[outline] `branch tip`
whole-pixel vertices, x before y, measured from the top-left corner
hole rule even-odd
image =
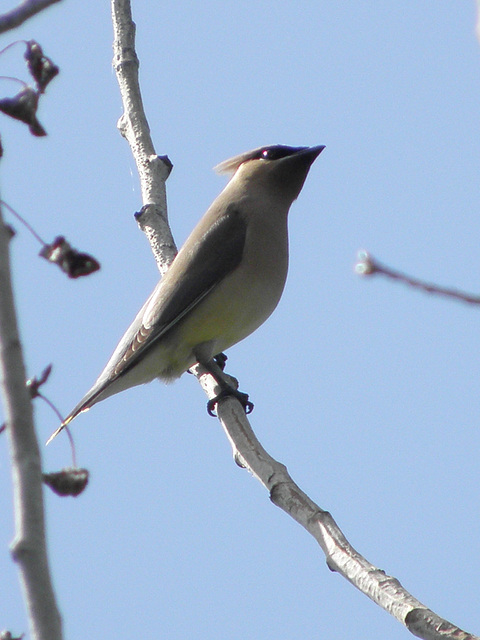
[[[368,252],[364,250],[360,250],[357,254],[357,262],[354,267],[354,271],[361,276],[366,276],[374,274],[377,271],[375,262]]]

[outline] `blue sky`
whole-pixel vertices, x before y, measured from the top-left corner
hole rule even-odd
[[[479,293],[478,258],[480,46],[474,34],[474,2],[233,2],[168,3],[137,2],[133,7],[144,100],[157,152],[169,155],[175,167],[167,183],[170,220],[179,245],[226,182],[210,168],[230,156],[263,144],[325,145],[290,216],[291,265],[286,290],[277,311],[258,332],[230,350],[228,368],[256,403],[251,423],[266,449],[284,464],[309,496],[332,514],[353,546],[374,564],[395,576],[423,603],[468,631],[479,633],[479,404],[478,308],[432,297],[379,278],[363,279],[354,274],[355,252],[364,247],[384,262],[422,278]],[[75,501],[46,494],[50,558],[68,640],[97,637],[240,638],[286,639],[328,637],[402,640],[408,631],[339,576],[328,571],[320,549],[304,530],[271,504],[263,488],[233,463],[227,441],[217,422],[206,415],[204,394],[191,375],[166,388],[157,382],[108,399],[72,423],[80,463],[92,472],[88,490]],[[122,109],[111,61],[112,32],[108,4],[86,0],[82,3],[62,2],[3,38],[2,46],[17,38],[37,39],[61,69],[41,104],[40,117],[50,136],[44,139],[30,138],[24,126],[2,117],[2,197],[26,217],[46,240],[60,234],[101,261],[101,272],[74,282],[36,256],[39,246],[8,214],[18,233],[12,244],[17,301],[29,374],[38,374],[51,361],[55,367],[45,392],[66,414],[95,380],[118,340],[157,281],[157,271],[147,243],[131,217],[141,206],[137,175],[128,147],[115,128]],[[0,572],[5,586],[0,602],[0,624],[19,634],[27,629],[15,570],[7,549],[13,533],[9,468],[5,438],[1,441]],[[46,471],[70,465],[66,437],[42,450]],[[58,423],[49,408],[37,403],[38,438],[43,443]],[[20,47],[1,58],[2,74],[24,76]],[[2,95],[12,95],[18,87],[3,81]]]

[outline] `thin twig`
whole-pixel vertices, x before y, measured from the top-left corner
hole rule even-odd
[[[27,83],[20,79],[15,77],[9,76],[2,76],[4,75],[0,76],[0,80],[5,80],[12,81],[16,82],[20,84],[24,87],[28,87]],[[2,53],[1,51],[0,54]]]
[[[41,244],[46,248],[47,244],[39,235],[29,223],[15,210],[9,205],[6,201],[0,200],[0,204],[7,208],[11,212],[30,232],[37,240]]]
[[[391,268],[380,262],[365,250],[358,251],[358,260],[355,266],[355,270],[359,275],[368,276],[379,274],[398,281],[428,293],[455,299],[470,304],[480,305],[480,296],[467,293],[457,289],[445,287],[416,278]]]
[[[26,44],[26,41],[24,40],[17,40],[13,42],[12,42],[0,50],[0,56],[4,54],[6,51],[20,43]]]
[[[66,424],[64,428],[69,439],[72,455],[72,464],[75,469],[77,465],[76,449],[74,441],[70,428]],[[55,412],[60,422],[63,423],[64,421],[64,417],[57,408],[50,400],[50,399],[41,393],[37,391],[37,396],[46,402],[51,409]]]
[[[1,15],[0,16],[0,34],[17,27],[24,23],[27,20],[60,0],[24,0],[15,8]]]

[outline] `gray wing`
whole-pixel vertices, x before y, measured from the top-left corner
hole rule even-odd
[[[241,262],[244,249],[248,223],[235,206],[230,206],[224,214],[208,227],[198,241],[188,239],[170,268],[159,283],[126,332],[94,386],[70,413],[62,424],[50,437],[47,444],[74,418],[81,412],[91,407],[110,384],[137,365],[141,358],[174,326],[203,300],[227,274],[235,270]]]
[[[236,208],[231,208],[213,224],[192,247],[188,241],[182,251],[185,255],[178,256],[182,264],[175,265],[176,259],[167,273],[162,279],[144,308],[144,317],[135,319],[140,321],[140,325],[128,343],[124,345],[123,355],[119,353],[117,362],[110,373],[109,382],[133,368],[146,353],[174,326],[203,300],[226,275],[231,272],[240,264],[244,249],[247,226],[246,221]],[[178,275],[178,266],[182,272],[181,278]]]

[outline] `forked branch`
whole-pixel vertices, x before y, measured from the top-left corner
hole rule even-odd
[[[430,640],[435,639],[480,640],[474,636],[466,633],[436,615],[405,590],[397,580],[371,564],[350,545],[330,514],[319,507],[294,483],[285,466],[272,458],[263,448],[254,433],[239,402],[233,398],[228,398],[217,405],[217,414],[232,447],[235,459],[239,465],[249,470],[269,491],[272,502],[281,508],[304,527],[317,540],[325,554],[329,568],[340,573],[355,586],[401,622],[416,636]],[[134,31],[129,0],[112,0],[112,9],[115,37],[114,49],[115,53],[114,64],[119,81],[125,113],[120,121],[122,133],[129,142],[139,169],[144,205],[150,205],[149,194],[162,194],[167,172],[150,173],[147,179],[145,172],[152,166],[152,160],[156,159],[141,101],[138,79],[138,62],[134,46]],[[162,203],[155,202],[154,212],[161,212],[164,216],[161,225],[153,220],[145,230],[158,264],[167,265],[171,263],[173,242],[169,229],[166,237],[162,236],[166,223],[166,207],[162,196]],[[216,382],[197,365],[194,370],[209,398],[216,396]],[[164,247],[168,254],[163,258],[159,256]]]

